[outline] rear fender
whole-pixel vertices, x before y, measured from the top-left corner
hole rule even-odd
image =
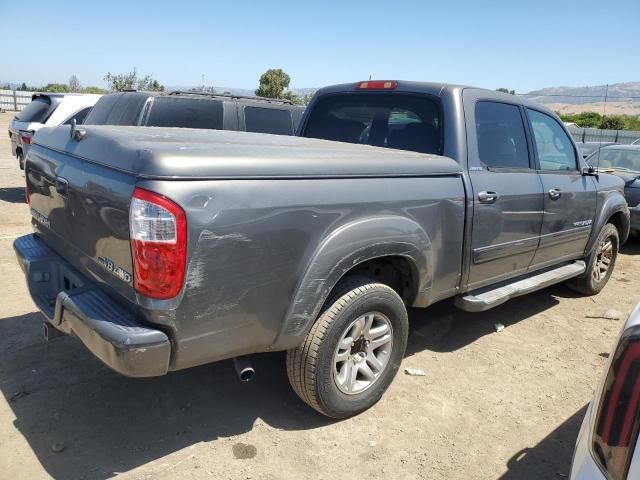
[[[341,278],[356,266],[368,260],[389,256],[399,256],[407,259],[411,265],[418,283],[415,296],[409,301],[414,305],[427,305],[432,282],[431,273],[431,242],[425,231],[414,221],[406,217],[392,216],[383,216],[371,218],[361,219],[345,225],[336,230],[323,241],[317,249],[297,288],[273,348],[279,350],[293,348],[299,344],[312,326],[329,294]]]

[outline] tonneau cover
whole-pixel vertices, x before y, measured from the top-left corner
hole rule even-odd
[[[38,130],[33,144],[62,152],[144,178],[194,179],[198,178],[331,177],[456,175],[462,171],[458,163],[449,158],[406,151],[306,138],[230,131],[151,127],[97,126],[79,126],[87,133],[79,142],[70,138],[70,125]]]

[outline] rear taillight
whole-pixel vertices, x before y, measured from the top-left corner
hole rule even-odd
[[[599,404],[593,437],[593,450],[597,459],[611,480],[622,480],[626,478],[630,463],[638,437],[640,422],[640,328],[636,327],[622,336],[605,381],[603,394]]]
[[[133,193],[130,209],[130,234],[134,273],[134,285],[137,292],[144,296],[156,299],[167,299],[175,297],[181,290],[184,278],[187,246],[186,219],[184,211],[177,204],[160,194],[136,187]]]
[[[34,132],[30,131],[20,130],[19,134],[20,134],[21,139],[22,143],[26,145],[30,145],[31,143],[32,137]]]

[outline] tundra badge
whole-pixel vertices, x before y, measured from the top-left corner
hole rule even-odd
[[[113,261],[107,258],[103,257],[98,257],[98,262],[107,270],[120,279],[128,283],[131,283],[132,278],[131,274],[122,268],[115,265]]]
[[[31,207],[30,210],[32,217],[37,221],[47,227],[50,227],[50,221],[47,217],[36,210],[35,208]]]

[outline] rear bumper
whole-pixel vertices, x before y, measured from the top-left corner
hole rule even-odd
[[[30,295],[48,322],[60,331],[77,336],[93,354],[114,370],[126,376],[135,377],[159,376],[168,373],[171,351],[170,341],[164,332],[143,325],[127,310],[72,268],[59,256],[34,235],[26,235],[15,240],[14,247],[19,263],[26,277]]]

